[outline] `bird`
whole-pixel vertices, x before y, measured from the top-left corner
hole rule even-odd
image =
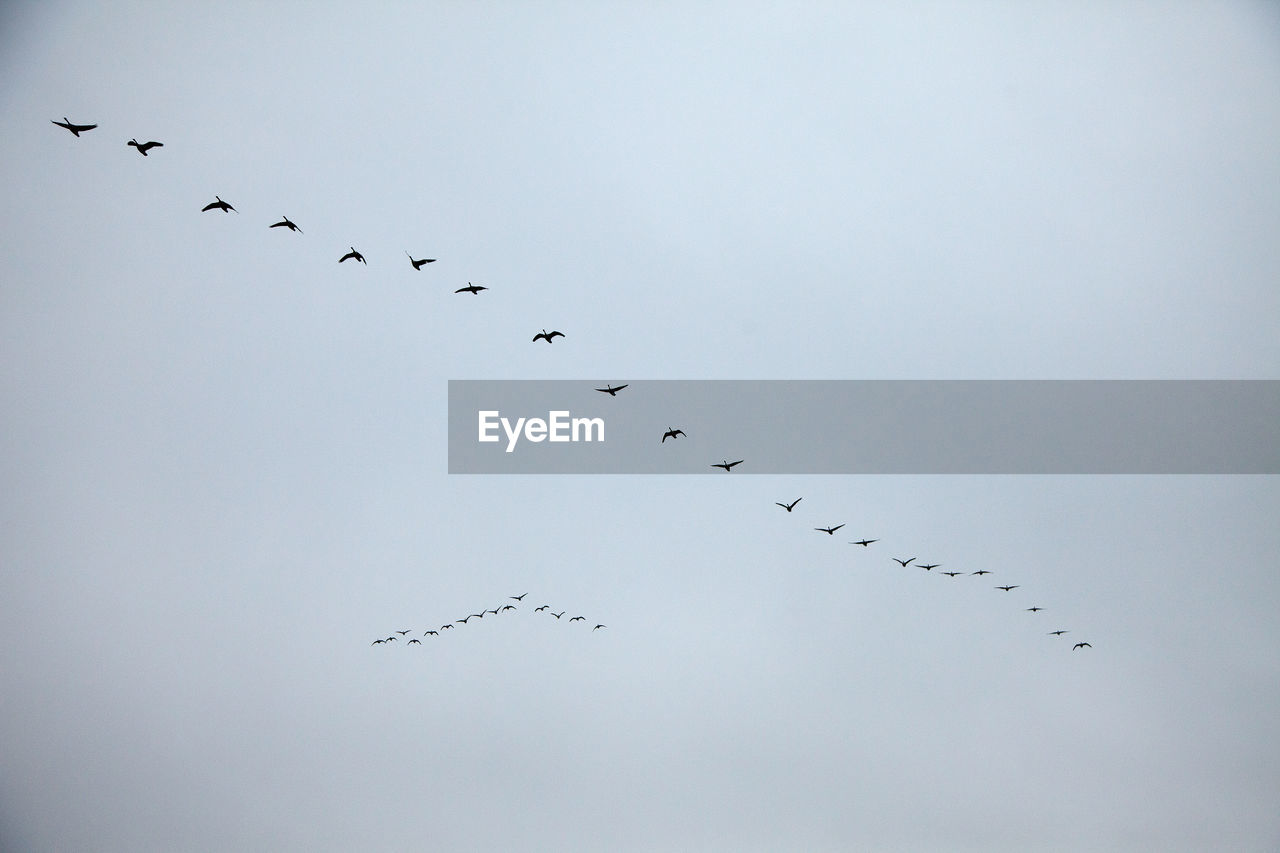
[[[1044,608],[1037,606],[1025,609],[1029,612],[1037,612],[1043,610]]]
[[[367,266],[367,262],[362,254],[355,250],[353,246],[350,248],[350,252],[344,255],[339,260],[339,264],[349,259],[353,259]]]
[[[606,388],[598,388],[594,390],[604,393],[608,393],[611,397],[616,396],[617,392],[629,386],[626,384],[616,386],[616,388],[608,384]]]
[[[482,611],[485,612],[483,613],[497,615],[499,612],[499,608],[494,608],[496,609]]]
[[[150,148],[163,147],[163,143],[155,141],[150,141],[143,143],[138,143],[136,139],[131,139],[126,145],[135,147],[141,155],[148,156],[147,153]]]
[[[930,571],[934,568],[939,567],[940,564],[917,564],[917,566],[926,570],[926,571]]]
[[[412,629],[406,629],[408,630],[398,631],[394,632],[398,634],[402,636],[407,634],[411,632]]]
[[[372,642],[371,645],[382,644],[386,642],[387,641],[383,639],[379,639]]]
[[[1067,630],[1057,630],[1052,632],[1048,632],[1048,635],[1058,636],[1070,632]]]
[[[841,524],[833,527],[818,528],[814,528],[815,531],[824,532],[833,535],[835,531],[836,531],[845,526],[845,524]]]
[[[580,620],[585,621],[585,617],[581,616],[574,616],[576,617],[571,617],[570,622],[574,621],[578,621]]]
[[[549,344],[553,343],[553,338],[557,337],[566,337],[562,332],[554,331],[548,333],[544,328],[539,334],[534,336],[532,340],[535,342],[540,339],[544,340]]]
[[[680,429],[674,429],[669,427],[662,437],[661,443],[664,443],[667,438],[675,439],[681,436],[687,435]]]
[[[1092,648],[1091,644],[1087,642],[1083,642],[1073,645],[1073,651],[1077,649],[1084,648]]]
[[[607,626],[603,624],[598,624],[594,626],[592,630],[597,630],[601,628],[607,628]]]
[[[407,642],[410,644],[421,644],[420,640],[416,638],[411,639]]]
[[[391,636],[387,638],[386,637],[386,642],[393,642],[395,641],[399,638],[395,636]]]
[[[415,270],[420,270],[424,264],[435,262],[438,259],[432,259],[426,258],[419,260],[415,260],[406,250],[406,254],[409,258]]]
[[[207,205],[201,209],[203,213],[214,209],[219,209],[224,212],[235,211],[235,208],[215,195],[216,201]]]
[[[851,544],[860,545],[866,547],[875,542],[880,540],[868,540],[865,539],[857,541],[848,543]]]
[[[509,596],[509,598],[513,600],[520,601],[527,595],[527,593],[516,596]]]
[[[735,466],[742,463],[745,460],[738,460],[731,463],[725,460],[721,463],[713,463],[711,467],[723,468],[727,473]]]
[[[471,614],[469,616],[463,619],[456,620],[456,622],[463,624],[466,624],[470,618],[472,618]]]
[[[1018,588],[1019,585],[1010,585],[1006,586],[999,586],[995,588],[1003,590],[1007,592],[1015,588]]]
[[[434,630],[429,630],[424,632],[424,636],[438,636],[438,631]]]
[[[295,232],[302,233],[300,228],[287,217],[283,217],[281,221],[270,225],[269,228],[286,227]]]
[[[559,613],[552,613],[551,615],[555,616],[558,620],[563,616],[566,611],[562,611]]]
[[[536,607],[534,612],[540,612],[549,608],[549,605],[544,605],[537,608]]]
[[[952,577],[959,576],[963,572],[945,572],[940,574]]]
[[[502,611],[505,611],[518,609],[513,605],[506,605],[501,608]]]
[[[441,630],[451,629],[453,628],[453,624],[449,623],[451,624],[445,624],[441,626]]]
[[[973,575],[982,575],[992,573],[988,570],[978,570],[971,573]]]
[[[484,286],[475,285],[469,282],[467,287],[456,289],[455,293],[469,292],[474,295],[479,293],[481,291],[489,289]]]
[[[897,558],[890,558],[894,561],[899,563],[902,567],[906,567],[909,563],[913,562],[917,558],[913,557],[906,560],[904,560]]]
[[[84,125],[77,125],[72,123],[64,116],[63,122],[59,122],[55,120],[51,120],[54,124],[64,128],[71,132],[74,136],[79,137],[81,132],[95,129],[98,125],[94,124]]]

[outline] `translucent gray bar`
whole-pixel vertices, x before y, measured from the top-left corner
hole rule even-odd
[[[1280,474],[1280,380],[1097,381],[1089,380],[898,380],[798,381],[702,380],[522,381],[450,380],[449,385],[449,472],[453,474],[726,474],[716,463],[742,461],[730,474]],[[540,430],[516,429],[520,418],[547,421],[546,437],[535,442]],[[495,412],[489,418],[496,441],[480,442],[480,412]],[[628,385],[613,396],[595,389]],[[668,429],[680,429],[684,435],[662,440]],[[500,418],[518,438],[512,441]],[[579,419],[575,441],[572,419]]]

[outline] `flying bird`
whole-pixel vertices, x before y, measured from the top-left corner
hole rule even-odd
[[[1073,647],[1073,651],[1077,649],[1084,648],[1092,648],[1091,644],[1086,642],[1082,642],[1074,645]]]
[[[537,608],[536,607],[534,612],[540,612],[549,608],[549,605],[544,605]]]
[[[216,201],[207,205],[201,209],[203,213],[215,209],[222,210],[224,213],[230,211],[235,211],[234,207],[219,198],[221,197],[215,195]]]
[[[269,228],[286,227],[295,232],[302,233],[300,228],[293,222],[286,217],[283,217],[281,221],[270,225]]]
[[[774,502],[779,506],[783,508],[790,513],[794,508],[798,504],[802,498],[798,498],[790,504],[786,504],[779,502]]]
[[[147,153],[150,149],[158,147],[163,147],[163,143],[155,141],[150,141],[143,143],[138,143],[136,139],[132,139],[126,144],[129,146],[133,146],[144,156],[148,156]]]
[[[995,588],[1003,590],[1007,592],[1015,588],[1018,588],[1019,585],[1010,585],[1006,586],[999,586]]]
[[[394,632],[398,634],[402,636],[407,634],[411,632],[412,629],[406,629],[408,630],[398,631]]]
[[[419,271],[424,264],[433,263],[438,259],[431,259],[427,258],[416,260],[406,250],[406,254],[409,258],[414,269]]]
[[[890,558],[894,561],[898,563],[903,567],[905,567],[917,558],[913,557],[906,560],[904,560],[897,558]]]
[[[353,259],[367,266],[367,262],[362,254],[355,250],[353,246],[352,246],[347,254],[343,255],[339,260],[339,264],[349,259]]]
[[[382,644],[386,642],[387,641],[383,639],[379,639],[372,642],[371,645]]]
[[[667,438],[675,439],[681,436],[687,435],[682,430],[678,429],[669,428],[663,435],[660,443],[664,443]]]
[[[499,612],[499,608],[494,608],[496,609],[482,611],[485,612],[483,613],[497,615]]]
[[[745,460],[738,460],[731,463],[725,460],[721,463],[713,463],[711,467],[723,468],[727,472],[731,470],[735,466],[742,463]]]
[[[420,639],[414,638],[410,640],[409,639],[408,644],[421,644],[421,643]]]
[[[463,624],[466,624],[471,617],[472,619],[472,615],[469,615],[469,616],[463,619],[456,620],[456,622]]]
[[[824,532],[833,535],[835,531],[840,529],[846,524],[841,524],[834,527],[814,528],[815,531]]]
[[[391,636],[387,638],[386,637],[386,642],[393,642],[395,641],[399,638],[395,636]]]
[[[526,593],[519,596],[509,596],[510,599],[518,601],[522,601],[523,597],[524,597],[528,594]]]
[[[552,613],[551,615],[555,616],[558,620],[563,616],[566,611],[562,611],[559,613]]]
[[[565,337],[564,333],[557,331],[553,331],[549,333],[544,329],[539,334],[534,336],[532,340],[535,342],[540,339],[544,340],[549,344],[553,342],[553,338],[558,337]]]
[[[603,624],[598,624],[594,626],[592,630],[597,630],[601,628],[607,628],[607,626]]]
[[[441,626],[441,630],[449,629],[453,629],[453,624],[449,623],[451,624],[445,624]]]
[[[484,286],[475,285],[469,282],[467,287],[456,289],[455,293],[469,292],[474,295],[483,290],[487,290],[488,288]]]
[[[598,388],[594,390],[604,393],[608,393],[611,397],[616,396],[617,392],[629,386],[627,383],[616,387],[609,385],[605,388]]]
[[[95,129],[98,125],[94,124],[84,125],[77,125],[72,123],[65,116],[62,122],[51,120],[55,125],[62,127],[71,132],[74,136],[79,137],[81,132]]]
[[[866,547],[875,542],[880,540],[868,540],[865,539],[857,541],[848,543],[851,544],[860,545]]]
[[[1070,632],[1067,630],[1057,630],[1052,632],[1048,632],[1048,635],[1058,636]]]
[[[424,632],[424,636],[438,636],[438,631],[434,630],[429,630]]]
[[[578,621],[580,620],[585,621],[585,617],[581,616],[574,616],[576,617],[571,617],[570,622],[574,621]]]
[[[505,611],[518,609],[513,605],[506,605],[501,608],[502,611]]]
[[[1043,610],[1044,608],[1037,606],[1025,609],[1029,612],[1037,612]]]
[[[952,577],[954,577],[964,573],[961,572],[945,572],[940,574]]]
[[[926,570],[929,571],[939,566],[941,564],[917,564],[917,566]]]
[[[973,575],[982,575],[992,573],[988,570],[978,570],[971,573]]]

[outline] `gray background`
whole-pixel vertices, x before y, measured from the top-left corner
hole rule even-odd
[[[502,4],[8,3],[0,9],[0,118],[6,249],[0,255],[0,848],[22,851],[679,850],[1275,850],[1280,840],[1278,482],[1268,477],[1042,476],[448,477],[448,379],[1276,379],[1280,358],[1280,22],[1274,4]],[[522,608],[408,648],[369,645],[395,629],[424,629],[527,592]],[[994,574],[951,578],[894,564],[892,555]],[[101,126],[78,140],[49,122],[64,116]],[[145,159],[124,144],[131,136],[165,143]],[[240,213],[200,213],[217,193]],[[529,340],[542,327],[567,333],[551,346]],[[441,259],[415,274],[402,252]],[[335,263],[354,244],[369,266]],[[266,228],[287,214],[305,234]],[[531,605],[570,611],[559,623]],[[470,280],[492,290],[454,296]]]

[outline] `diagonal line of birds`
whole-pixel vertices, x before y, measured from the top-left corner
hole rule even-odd
[[[437,637],[443,632],[476,620],[518,610],[517,605],[505,604],[495,608],[482,610],[422,632],[424,637]],[[76,137],[98,128],[98,124],[76,124],[64,116],[62,121],[50,120],[55,125],[65,129]],[[145,158],[156,149],[164,147],[164,143],[152,140],[141,142],[132,137],[126,144]],[[199,212],[240,213],[233,205],[214,195],[214,201],[205,204]],[[890,557],[902,568],[915,567],[931,572],[943,564],[917,562],[917,556],[908,558]],[[549,345],[554,344],[556,338],[569,338],[563,331],[542,329],[530,339],[535,343],[542,341]],[[993,572],[984,569],[968,572],[950,568],[937,574],[954,580],[960,576],[981,577]],[[340,264],[350,260],[367,267],[369,262],[353,245],[336,260]],[[269,229],[284,228],[294,233],[303,234],[302,229],[287,216],[281,216],[280,220],[268,225]],[[393,643],[412,633],[414,629],[404,629],[373,641],[372,645]],[[682,429],[668,426],[661,436],[660,444],[687,436]],[[468,281],[466,286],[455,289],[454,294],[466,293],[476,296],[490,288]],[[609,383],[603,388],[593,389],[612,398],[628,387],[627,383],[616,385]],[[406,255],[414,271],[421,271],[422,267],[437,262],[436,258],[415,259],[407,250]],[[729,473],[746,460],[724,460],[709,465]],[[832,537],[845,523],[811,528]],[[798,497],[789,502],[776,503],[789,514],[793,512],[802,499]],[[1021,584],[999,584],[993,589],[1008,594],[1021,588]],[[863,538],[849,543],[867,548],[881,540]],[[1045,634],[1059,639],[1069,633],[1070,629],[1059,628]],[[1023,609],[1034,617],[1046,609],[1035,605]],[[1093,647],[1086,640],[1072,645],[1072,651]],[[407,645],[422,645],[422,640],[414,637],[405,641]],[[583,615],[570,617],[569,622],[588,621]],[[565,613],[561,611],[548,613],[558,621]],[[551,606],[543,605],[533,612],[548,612]],[[596,623],[591,631],[607,628],[604,624]],[[509,597],[519,602],[523,595]]]
[[[475,619],[477,624],[487,616],[492,617],[520,610],[517,605],[505,602],[492,608],[482,608],[477,612],[471,612],[464,617],[445,622],[438,627],[428,628],[422,632],[422,637],[436,638],[460,625],[468,625]],[[408,637],[404,645],[422,645],[422,640],[410,635],[416,632],[416,628],[392,630],[388,636],[373,640],[371,646],[391,644]],[[544,613],[546,619],[554,618],[556,623],[561,623],[568,610],[555,612],[550,604],[544,604],[532,609],[532,613]],[[575,622],[581,622],[585,625],[590,621],[584,615],[573,615],[563,623],[571,625]],[[606,624],[595,622],[590,632],[609,628]],[[523,593],[518,596],[507,596],[510,600],[521,602],[528,593]]]

